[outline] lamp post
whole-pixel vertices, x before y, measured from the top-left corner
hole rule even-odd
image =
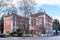
[[[32,32],[32,38],[34,33],[34,28],[33,27],[30,29]]]
[[[47,28],[46,33],[48,37],[48,34],[49,30]]]
[[[23,27],[23,38],[25,38],[25,27]]]
[[[34,34],[34,29],[32,29],[32,38]]]

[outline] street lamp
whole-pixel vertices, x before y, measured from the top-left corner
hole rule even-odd
[[[25,27],[23,27],[23,38],[25,38]]]
[[[48,34],[49,30],[47,28],[46,33],[48,37]]]
[[[34,33],[34,28],[31,26],[30,25],[30,29],[32,32],[32,38]]]
[[[34,33],[34,28],[32,28],[32,38]]]

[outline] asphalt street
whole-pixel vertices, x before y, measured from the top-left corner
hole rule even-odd
[[[24,37],[26,38],[20,37],[10,37],[4,38],[0,38],[0,40],[60,40],[60,36],[56,36],[52,37]]]

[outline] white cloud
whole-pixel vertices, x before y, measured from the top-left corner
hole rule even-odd
[[[42,4],[53,5],[58,5],[60,8],[60,0],[35,0],[37,4],[37,6],[44,5]],[[6,3],[10,4],[11,2],[12,1],[13,5],[19,7],[19,4],[16,3],[20,1],[20,0],[9,0],[7,3],[7,0],[5,0],[6,2]]]
[[[60,22],[60,16],[57,16],[52,19],[58,19]]]
[[[36,0],[36,1],[38,4],[39,5],[47,4],[48,5],[60,5],[60,0]]]
[[[60,0],[34,0],[36,1],[38,5],[48,4],[49,5],[60,5]],[[14,5],[18,6],[17,5],[17,2],[21,1],[19,0],[9,0],[10,3],[12,1]],[[6,1],[7,0],[5,0],[5,1]]]
[[[13,4],[15,7],[17,4],[17,2],[21,1],[19,0],[4,0],[5,3],[9,5]]]

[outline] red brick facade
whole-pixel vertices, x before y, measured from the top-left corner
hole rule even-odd
[[[6,15],[4,18],[4,34],[9,34],[11,32],[16,31],[17,28],[19,28],[23,30],[24,28],[28,28],[29,23],[29,19],[18,15],[16,14],[8,14],[10,15]]]
[[[25,28],[26,30],[29,31],[29,29],[31,30],[34,30],[34,34],[37,34],[38,32],[42,34],[45,34],[46,30],[52,30],[52,18],[46,14],[45,12],[39,12],[39,13],[33,14],[31,15],[31,19],[30,18],[29,19],[24,17],[20,16],[16,14],[10,14],[10,15],[7,15],[4,17],[4,34],[12,33],[11,32],[16,31],[17,28],[19,28],[22,30]],[[29,22],[29,20],[31,21]],[[29,27],[31,27],[30,29]],[[30,23],[30,24],[29,24]],[[28,30],[27,29],[28,29]]]
[[[39,31],[41,34],[45,34],[46,29],[48,28],[48,29],[52,30],[52,18],[49,16],[44,12],[41,12],[31,15],[31,25],[34,29],[33,28],[35,34],[36,33]],[[47,24],[47,25],[46,26],[46,24]],[[49,26],[49,25],[50,25],[51,26]],[[48,27],[47,27],[47,26],[48,26]]]

